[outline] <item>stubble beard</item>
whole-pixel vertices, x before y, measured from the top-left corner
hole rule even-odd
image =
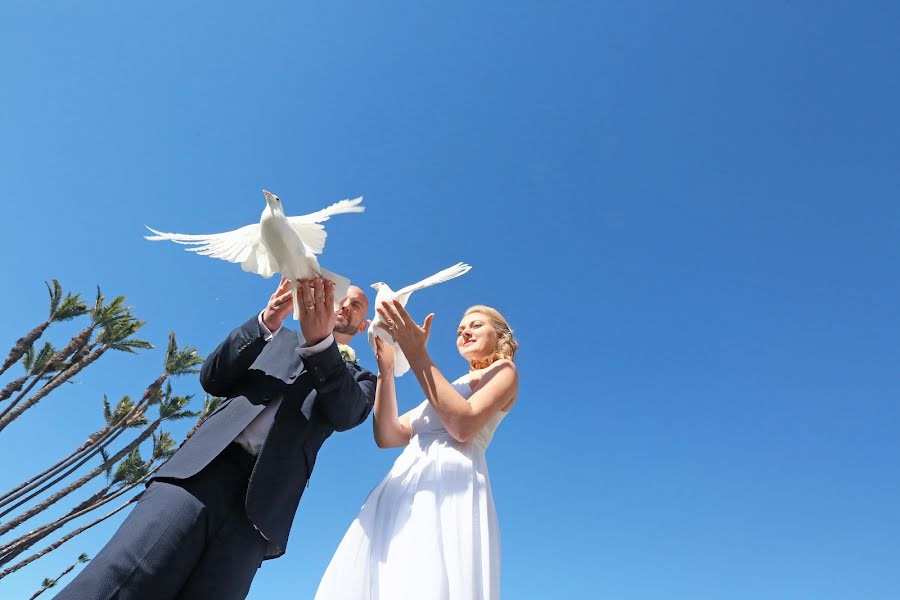
[[[355,324],[348,320],[347,324],[343,325],[340,324],[336,321],[333,332],[344,335],[352,336],[356,334],[360,324],[362,322],[361,320]]]

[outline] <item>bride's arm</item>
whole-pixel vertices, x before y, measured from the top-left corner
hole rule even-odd
[[[476,391],[467,399],[460,395],[436,367],[426,352],[406,357],[427,398],[437,413],[447,430],[454,439],[461,442],[470,441],[496,413],[515,398],[518,386],[518,376],[514,363],[508,360],[496,361],[482,376]]]
[[[516,397],[518,386],[518,376],[514,362],[507,360],[497,361],[486,371],[473,394],[467,399],[460,395],[436,367],[427,352],[426,346],[434,313],[428,315],[421,327],[415,323],[400,303],[396,301],[392,304],[384,303],[376,309],[387,323],[394,323],[395,329],[391,331],[404,353],[428,400],[437,413],[450,435],[460,442],[470,441],[491,417]]]
[[[376,337],[376,358],[379,369],[377,380],[373,413],[373,432],[376,444],[381,448],[389,448],[407,445],[411,437],[411,432],[409,412],[398,418],[398,410],[393,372],[393,350],[388,344],[384,344],[381,339]]]

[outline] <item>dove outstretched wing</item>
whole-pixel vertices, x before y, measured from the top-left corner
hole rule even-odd
[[[314,254],[319,254],[323,251],[327,235],[322,222],[326,221],[332,216],[338,214],[364,212],[365,207],[359,205],[364,197],[341,200],[321,210],[306,215],[287,217],[288,221],[304,243]]]
[[[415,291],[423,289],[458,277],[468,272],[472,268],[468,264],[460,262],[453,266],[438,272],[418,282],[402,288],[396,292],[396,296],[400,298],[402,302],[405,302],[407,297]]]
[[[213,234],[187,234],[160,232],[148,226],[146,228],[156,235],[144,237],[153,241],[167,240],[179,244],[192,246],[184,249],[201,255],[241,264],[243,270],[255,273],[267,278],[271,277],[277,270],[270,259],[265,247],[260,242],[260,226],[256,224],[251,224],[232,231]]]

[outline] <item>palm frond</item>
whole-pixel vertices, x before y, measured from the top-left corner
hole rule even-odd
[[[49,321],[58,322],[70,320],[91,311],[84,302],[80,300],[80,294],[75,294],[67,293],[63,298],[63,290],[58,280],[53,279],[52,287],[49,283],[45,282],[50,296],[50,308]]]
[[[24,352],[22,362],[24,368],[26,372],[30,374],[33,368],[35,355],[33,346],[29,346]]]
[[[200,370],[195,368],[203,363],[203,358],[197,354],[196,348],[190,346],[178,347],[174,332],[170,332],[168,346],[166,352],[166,357],[165,370],[167,374],[173,375],[196,374]]]
[[[46,342],[34,359],[31,372],[32,375],[36,375],[42,372],[49,363],[55,353],[52,345],[50,342]]]
[[[110,457],[108,453],[105,449],[101,448],[99,453],[100,453],[102,459],[102,463],[104,466],[104,470],[107,482],[109,483],[112,478],[112,470],[113,466],[110,462]]]
[[[153,349],[154,345],[148,341],[137,339],[127,339],[120,342],[115,342],[110,345],[110,348],[114,350],[135,354],[137,349]]]
[[[49,283],[45,282],[50,298],[50,309],[49,313],[51,320],[56,311],[62,298],[63,292],[62,287],[58,280],[52,279],[53,284],[52,288]]]
[[[150,466],[144,461],[140,455],[139,448],[136,448],[123,458],[116,467],[115,473],[112,479],[112,483],[133,483],[145,475]]]
[[[107,425],[113,425],[112,417],[112,413],[108,397],[105,393],[103,396],[103,411],[104,419]]]
[[[158,435],[153,433],[153,447],[151,460],[154,461],[171,457],[177,449],[176,444],[168,432],[161,432]]]
[[[194,396],[192,395],[185,396],[170,396],[160,403],[159,411],[161,419],[168,420],[174,420],[197,417],[199,413],[183,410]]]

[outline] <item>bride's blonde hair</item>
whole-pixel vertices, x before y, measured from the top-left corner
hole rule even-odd
[[[491,325],[498,335],[497,345],[493,353],[485,357],[470,360],[470,366],[472,370],[483,369],[498,360],[505,359],[513,360],[519,345],[518,341],[513,337],[513,330],[501,313],[494,308],[484,305],[474,305],[466,310],[463,317],[467,316],[472,313],[478,313],[486,315]]]

